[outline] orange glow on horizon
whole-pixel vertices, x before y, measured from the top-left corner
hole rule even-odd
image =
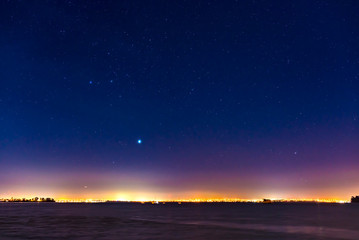
[[[119,199],[115,200],[107,199],[96,199],[98,200],[92,199],[56,199],[57,202],[64,203],[91,203],[108,202],[106,201],[113,202],[139,202],[143,203],[147,202],[156,203],[175,202],[182,203],[207,203],[224,202],[231,203],[229,202],[248,203],[262,203],[268,201],[275,203],[280,203],[301,202],[305,202],[328,203],[347,203],[351,202],[347,200],[335,199],[266,199],[266,201],[263,199],[243,199],[233,198],[229,199],[225,198],[213,199],[202,199],[200,198],[188,199],[160,200],[155,200],[141,198],[139,199],[131,199],[133,200],[125,199]]]
[[[303,197],[291,196],[288,193],[288,197],[281,197],[285,194],[280,194],[280,197],[276,197],[271,194],[263,194],[259,197],[251,198],[243,198],[232,196],[224,196],[219,193],[197,192],[198,193],[192,192],[174,194],[145,192],[123,192],[114,194],[108,193],[100,193],[92,192],[84,195],[64,194],[56,194],[40,191],[33,194],[27,193],[22,194],[18,192],[14,193],[14,192],[5,194],[0,196],[0,199],[23,198],[28,198],[30,199],[36,197],[54,198],[58,202],[104,202],[108,201],[129,202],[261,202],[265,199],[268,199],[274,202],[312,202],[345,203],[350,201],[349,196],[347,199],[340,197],[332,197],[328,196],[318,197],[310,197],[303,195]]]
[[[322,176],[318,181],[313,178],[311,184],[301,185],[297,180],[275,181],[264,177],[249,179],[227,178],[220,174],[213,174],[211,179],[215,177],[216,181],[208,180],[210,176],[204,175],[200,177],[194,175],[187,178],[171,179],[160,174],[143,174],[137,173],[107,174],[87,172],[69,173],[65,177],[55,172],[49,172],[42,174],[36,171],[32,171],[24,173],[9,174],[8,180],[0,192],[0,199],[45,197],[53,198],[58,201],[88,202],[99,201],[124,201],[147,202],[157,201],[192,202],[258,202],[264,199],[292,201],[333,202],[348,202],[351,196],[359,194],[359,189],[355,183],[359,180],[359,176],[356,171],[350,172],[344,171],[334,178],[330,176]],[[339,180],[349,176],[353,184],[343,186]]]

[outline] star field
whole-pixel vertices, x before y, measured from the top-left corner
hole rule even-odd
[[[359,60],[359,4],[355,1],[302,1],[298,2],[278,1],[49,1],[40,2],[4,1],[0,4],[0,70],[0,195],[10,195],[35,186],[38,191],[52,191],[55,196],[85,188],[94,195],[108,196],[115,192],[146,189],[167,197],[195,192],[226,196],[261,197],[261,193],[281,197],[296,196],[298,188],[305,196],[320,195],[346,197],[359,189],[352,182],[358,175],[354,169],[358,169]],[[40,174],[56,176],[48,186],[42,186]],[[28,185],[17,184],[16,176],[29,177]]]

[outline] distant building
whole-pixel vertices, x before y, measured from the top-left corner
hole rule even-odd
[[[270,199],[263,199],[262,203],[272,203],[272,200]]]

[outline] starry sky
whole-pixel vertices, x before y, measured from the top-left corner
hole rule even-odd
[[[222,198],[330,198],[347,199],[359,191],[359,1],[231,1],[192,1],[188,0],[160,1],[125,0],[121,1],[33,1],[9,0],[0,2],[0,197],[41,195],[58,198],[135,199]]]

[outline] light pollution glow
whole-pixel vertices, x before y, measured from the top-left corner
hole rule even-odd
[[[84,201],[91,199],[102,201],[106,200],[123,201],[194,201],[198,200],[205,201],[232,201],[236,200],[243,201],[256,201],[264,198],[273,199],[287,199],[325,201],[336,202],[349,200],[351,196],[357,194],[359,190],[355,183],[359,181],[358,170],[344,170],[319,174],[310,173],[304,174],[305,182],[295,174],[271,176],[251,173],[237,177],[234,173],[188,174],[184,177],[134,172],[112,173],[110,174],[68,171],[67,173],[61,173],[48,171],[24,170],[23,172],[13,171],[2,173],[0,198],[29,198],[37,196],[46,197],[52,197],[57,200],[72,201]]]

